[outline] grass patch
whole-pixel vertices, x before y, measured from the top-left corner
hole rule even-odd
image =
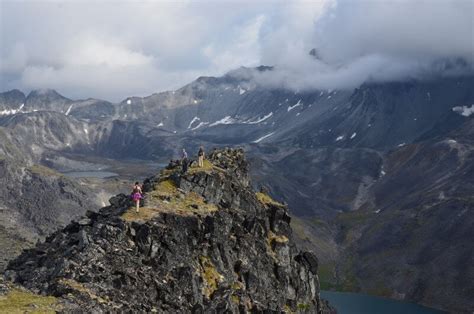
[[[273,242],[280,243],[282,243],[283,244],[288,242],[289,241],[288,237],[287,237],[283,235],[277,235],[275,234],[271,231],[269,231],[267,237],[267,242],[270,246]]]
[[[165,169],[160,172],[161,182],[155,184],[152,191],[146,193],[145,202],[144,206],[139,209],[137,214],[135,206],[131,206],[126,212],[122,214],[122,218],[126,221],[147,221],[164,212],[182,215],[203,214],[213,212],[218,210],[217,204],[207,203],[205,199],[200,195],[194,192],[185,193],[179,189],[174,181],[169,177],[174,173],[180,169]],[[209,172],[213,170],[220,170],[209,161],[204,159],[204,164],[202,168],[195,166],[188,168],[188,174],[193,174],[201,172]]]
[[[50,168],[37,164],[34,165],[28,168],[32,173],[38,174],[44,176],[52,176],[56,177],[63,176],[62,174]]]
[[[274,251],[274,244],[277,243],[284,244],[288,242],[289,240],[286,236],[282,235],[277,235],[275,234],[271,231],[269,231],[267,235],[267,240],[266,238],[267,245],[267,249],[270,255],[274,258],[276,258]]]
[[[155,191],[164,195],[169,195],[173,194],[177,192],[177,187],[173,181],[169,179],[167,179],[162,181],[156,186],[155,187]]]
[[[257,198],[262,204],[267,205],[272,205],[281,207],[285,206],[283,204],[276,201],[271,198],[268,194],[260,192],[257,192],[256,195]]]
[[[14,289],[4,296],[0,296],[0,313],[10,313],[14,314],[19,313],[55,313],[60,310],[60,308],[55,297],[49,296],[43,296],[35,294],[30,292],[24,291],[18,289]]]
[[[300,302],[297,306],[297,309],[300,311],[306,311],[310,310],[311,306],[311,304],[301,303]]]
[[[201,256],[199,260],[200,260],[201,269],[201,273],[204,284],[203,292],[205,296],[209,299],[211,298],[212,294],[216,291],[219,284],[221,282],[225,279],[216,269],[209,257]]]
[[[237,282],[234,282],[231,286],[232,289],[236,291],[237,290],[243,290],[244,288],[244,284],[241,282],[235,281]]]
[[[216,205],[211,203],[206,203],[203,197],[194,192],[191,192],[183,196],[185,198],[175,198],[170,201],[169,204],[165,204],[171,209],[178,211],[180,210],[184,211],[207,212],[211,212],[219,210]]]
[[[200,172],[209,172],[213,170],[214,168],[213,164],[208,160],[206,158],[203,163],[203,167],[194,166],[188,168],[188,173],[193,174]]]
[[[240,303],[240,300],[238,296],[234,294],[232,294],[231,297],[233,303],[238,304]]]
[[[213,212],[218,210],[218,208],[215,204],[207,203],[202,196],[194,192],[190,192],[186,194],[179,191],[173,181],[168,179],[162,181],[154,187],[156,189],[146,194],[146,206],[140,208],[137,214],[135,206],[130,207],[126,212],[122,214],[122,218],[126,221],[147,221],[160,214],[161,213],[173,213],[181,215],[191,215],[197,213],[201,214]]]
[[[210,212],[215,211],[218,209],[216,205],[211,203],[207,203],[204,198],[200,195],[194,192],[190,192],[185,194],[180,192],[175,188],[175,192],[170,192],[170,190],[163,192],[163,189],[156,190],[148,194],[149,203],[155,205],[163,210],[168,211],[173,211],[178,212],[182,211],[193,212]]]
[[[160,210],[157,208],[144,207],[140,207],[139,213],[136,213],[136,207],[135,206],[131,207],[127,210],[127,211],[122,214],[121,218],[126,221],[128,222],[137,221],[148,221],[159,214]]]

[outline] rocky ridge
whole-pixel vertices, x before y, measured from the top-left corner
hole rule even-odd
[[[7,278],[37,293],[56,296],[66,300],[65,310],[78,309],[85,311],[131,311],[212,313],[283,312],[330,313],[331,309],[319,296],[318,260],[312,253],[298,251],[294,245],[288,209],[262,192],[256,193],[251,188],[248,172],[248,165],[242,150],[213,150],[203,168],[191,167],[188,173],[182,175],[180,166],[171,164],[158,175],[144,181],[145,197],[139,215],[132,209],[128,196],[122,194],[110,199],[111,205],[97,212],[88,212],[85,217],[48,237],[45,242],[23,253],[10,263],[5,274]]]

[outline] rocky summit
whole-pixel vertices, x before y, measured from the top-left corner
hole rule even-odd
[[[167,168],[144,182],[144,198],[139,213],[135,212],[128,195],[121,194],[110,199],[111,205],[96,212],[90,211],[81,219],[54,233],[34,248],[25,251],[8,265],[5,277],[37,294],[53,296],[59,299],[63,311],[77,310],[89,312],[113,312],[117,311],[173,313],[277,313],[284,312],[329,313],[333,311],[319,295],[318,260],[312,253],[299,251],[294,244],[287,207],[274,200],[263,191],[257,193],[252,189],[248,173],[248,164],[241,149],[225,149],[211,151],[202,169],[192,164],[185,174],[178,162],[171,162]]]

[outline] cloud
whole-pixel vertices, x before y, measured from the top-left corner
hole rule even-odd
[[[263,43],[263,62],[275,66],[275,70],[271,72],[256,72],[255,77],[260,84],[287,87],[294,89],[329,88],[354,88],[367,81],[385,81],[432,77],[433,75],[456,74],[467,71],[472,74],[474,59],[474,1],[466,0],[421,0],[365,1],[340,0],[328,1],[318,10],[319,14],[296,25],[289,23],[284,24],[270,33]],[[316,48],[318,59],[308,54],[311,48]]]
[[[258,16],[235,28],[231,31],[230,38],[232,38],[231,42],[219,43],[211,43],[203,49],[203,55],[211,60],[212,66],[220,72],[226,72],[230,69],[234,69],[243,65],[258,66],[260,61],[258,53],[260,47],[259,38],[261,28],[265,21],[266,17],[263,15],[258,15]]]
[[[155,92],[178,88],[202,75],[221,75],[233,68],[243,65],[254,66],[259,64],[259,30],[265,19],[264,14],[272,4],[268,3],[249,6],[242,2],[203,2],[179,1],[175,2],[155,1],[122,1],[74,1],[62,2],[58,1],[40,2],[9,1],[1,3],[1,39],[0,52],[1,90],[19,88],[25,90],[40,88],[54,88],[69,97],[77,98],[94,97],[117,101],[132,95],[146,96]]]
[[[160,91],[178,88],[202,75],[221,75],[240,66],[273,65],[276,69],[271,73],[258,71],[254,77],[261,84],[298,89],[327,88],[351,88],[369,80],[385,81],[425,75],[458,65],[472,66],[474,51],[473,20],[474,0],[430,0],[356,1],[352,0],[290,1],[143,1],[70,1],[65,2],[1,1],[0,58],[1,90],[19,88],[26,91],[37,88],[53,88],[70,97],[77,98],[95,97],[118,101],[132,95],[144,96]],[[316,47],[319,60],[307,53]]]

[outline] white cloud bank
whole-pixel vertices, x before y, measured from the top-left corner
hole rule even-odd
[[[239,66],[274,65],[275,69],[271,74],[264,72],[255,76],[261,83],[298,89],[317,88],[352,88],[368,80],[389,80],[430,75],[435,64],[438,69],[444,67],[449,60],[464,60],[470,67],[474,61],[474,0],[384,0],[258,1],[122,1],[0,1],[0,58],[1,90],[16,88],[26,90],[38,88],[53,88],[68,96],[77,98],[96,97],[117,101],[132,95],[148,95],[154,92],[177,88],[202,75],[220,75]],[[316,47],[319,60],[307,53]]]
[[[325,89],[342,88],[353,88],[367,81],[383,81],[430,77],[434,75],[472,72],[474,60],[474,0],[407,0],[375,1],[335,0],[326,2],[319,14],[312,19],[313,23],[306,23],[307,28],[302,28],[299,24],[291,26],[286,24],[268,35],[264,40],[264,63],[277,66],[273,72],[256,73],[256,78],[263,84],[301,89],[321,88]],[[290,13],[281,20],[296,20],[299,15]],[[308,54],[311,48],[316,48],[317,58]]]

